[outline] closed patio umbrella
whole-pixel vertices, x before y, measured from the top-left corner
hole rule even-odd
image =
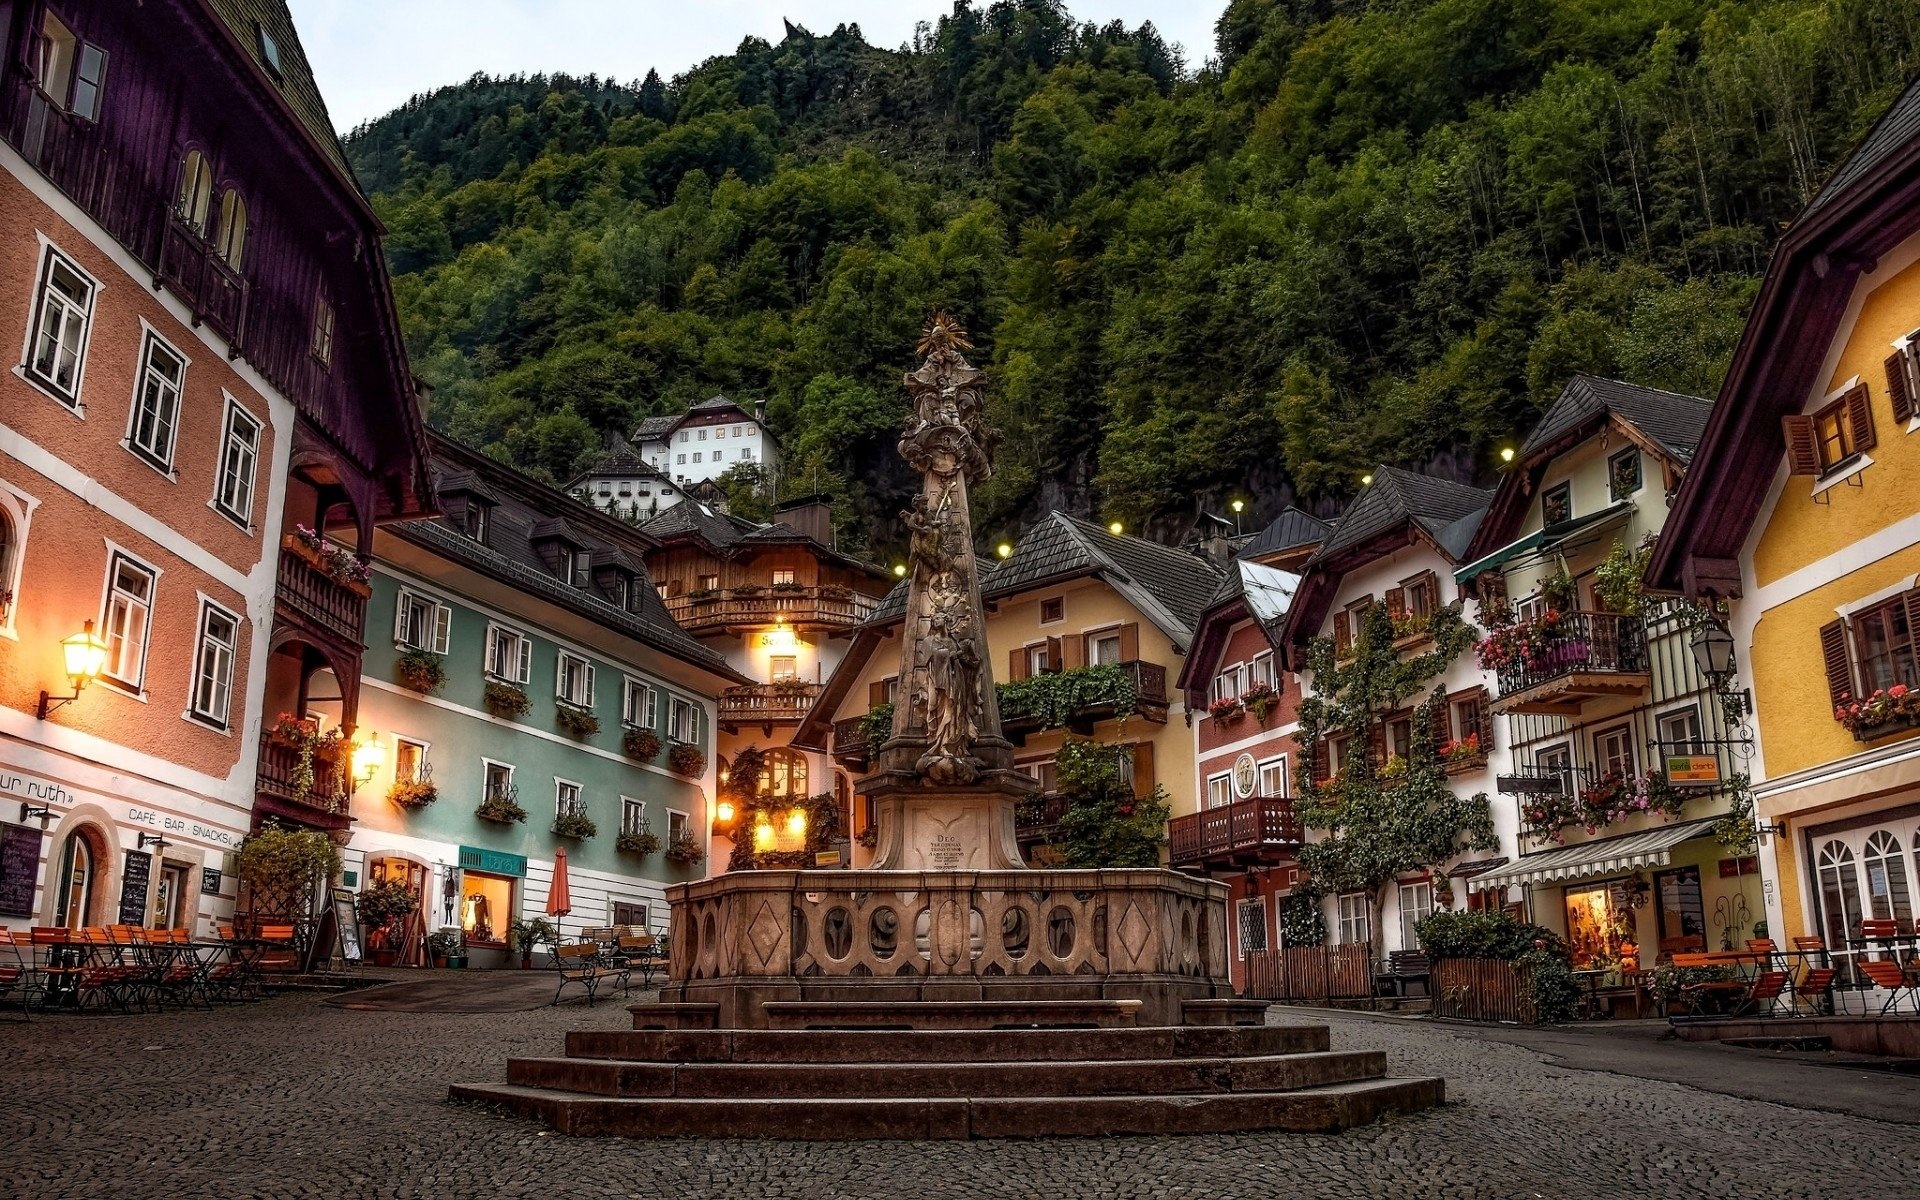
[[[571,912],[567,851],[563,848],[556,848],[553,874],[545,908],[546,914],[557,919]]]

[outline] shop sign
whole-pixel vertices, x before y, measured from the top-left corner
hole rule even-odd
[[[140,926],[146,924],[148,895],[151,876],[152,855],[141,851],[127,851],[123,873],[119,911],[119,925]]]
[[[24,917],[33,915],[33,901],[38,877],[42,831],[28,826],[7,824],[0,826],[0,916]]]
[[[1666,755],[1665,760],[1667,777],[1673,785],[1694,786],[1711,786],[1721,783],[1719,757],[1712,755]]]
[[[1251,753],[1242,753],[1234,762],[1232,778],[1235,794],[1242,799],[1252,798],[1257,785],[1257,764]]]
[[[211,895],[219,895],[222,887],[222,873],[220,869],[209,867],[202,867],[201,884],[202,894]]]
[[[463,845],[458,848],[458,864],[461,869],[514,877],[526,877],[528,859],[522,855]]]
[[[1736,878],[1746,875],[1757,875],[1759,871],[1757,856],[1748,855],[1737,858],[1729,858],[1718,860],[1718,870],[1720,878]]]

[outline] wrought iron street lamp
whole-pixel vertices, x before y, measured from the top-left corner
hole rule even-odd
[[[1720,689],[1735,674],[1734,639],[1723,622],[1709,618],[1696,627],[1689,645],[1697,667],[1713,688]]]
[[[87,684],[97,679],[104,669],[108,648],[94,633],[94,626],[92,620],[86,620],[81,632],[63,639],[61,643],[65,670],[73,689],[72,695],[52,696],[46,691],[41,691],[37,709],[37,719],[44,721],[51,712],[75,700]]]

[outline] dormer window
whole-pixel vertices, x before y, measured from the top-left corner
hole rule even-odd
[[[573,586],[585,588],[590,584],[590,553],[582,548],[562,544],[561,551],[562,577]]]
[[[490,506],[470,499],[461,515],[460,527],[465,536],[476,542],[483,544],[487,542],[490,510]]]
[[[283,78],[280,49],[276,39],[257,21],[255,25],[257,46],[262,63],[276,83],[282,82]]]

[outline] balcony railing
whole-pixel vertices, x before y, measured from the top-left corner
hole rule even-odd
[[[796,627],[846,628],[861,624],[871,616],[878,601],[848,589],[825,586],[801,585],[792,587],[718,590],[707,594],[692,594],[664,598],[669,612],[681,626],[694,634],[772,625],[783,621]]]
[[[1090,733],[1095,722],[1133,714],[1163,724],[1167,718],[1168,705],[1166,668],[1153,662],[1131,660],[1108,666],[1079,667],[1060,674],[1063,680],[1080,672],[1092,673],[1116,668],[1126,677],[1133,693],[1133,710],[1127,713],[1113,694],[1094,688],[1085,700],[1072,703],[1063,711],[1045,711],[1042,695],[1023,683],[1015,685],[1002,685],[998,694],[1003,729],[1015,739],[1059,724],[1080,733]]]
[[[349,794],[346,776],[346,763],[340,758],[315,755],[310,764],[310,782],[302,778],[302,750],[268,738],[263,742],[259,759],[256,790],[323,813],[336,814],[347,812]]]
[[[277,570],[277,599],[281,605],[316,628],[332,634],[355,646],[362,642],[369,591],[364,585],[339,580],[321,570],[317,554],[289,535],[283,539]]]
[[[1016,840],[1023,846],[1051,842],[1056,838],[1060,824],[1070,806],[1070,799],[1061,792],[1047,792],[1021,801],[1016,809]]]
[[[1169,824],[1170,862],[1175,867],[1195,867],[1211,863],[1277,861],[1290,856],[1303,841],[1303,832],[1289,798],[1258,796],[1173,819]]]
[[[803,719],[821,691],[821,685],[816,683],[774,683],[737,686],[726,689],[721,695],[719,705],[719,721],[723,724],[796,723]]]
[[[1514,651],[1510,659],[1495,668],[1498,692],[1494,707],[1502,711],[1530,711],[1540,704],[1539,711],[1566,712],[1566,706],[1591,696],[1629,694],[1647,686],[1649,669],[1644,624],[1638,615],[1576,611],[1560,615],[1551,631],[1537,630],[1531,636],[1511,638]],[[1488,636],[1490,641],[1508,636],[1498,629]]]
[[[177,294],[199,318],[236,347],[243,342],[248,304],[248,285],[217,253],[210,242],[176,218],[169,220],[163,233],[158,275],[159,281]]]
[[[833,753],[836,760],[850,769],[863,770],[868,766],[871,753],[876,747],[869,744],[867,716],[863,715],[835,721],[833,727]]]

